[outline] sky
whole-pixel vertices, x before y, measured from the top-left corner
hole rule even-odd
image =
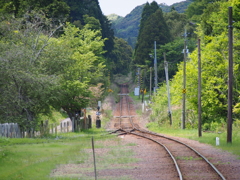
[[[132,11],[135,7],[143,4],[147,2],[151,3],[154,0],[98,0],[102,11],[104,15],[106,15],[113,14],[113,13],[124,17]],[[185,1],[183,0],[155,0],[158,4],[163,3],[168,4],[166,5],[171,5],[177,2]]]

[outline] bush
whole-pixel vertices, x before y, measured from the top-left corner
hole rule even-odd
[[[209,130],[210,130],[210,124],[208,123],[204,123],[202,127],[202,128],[204,131]]]

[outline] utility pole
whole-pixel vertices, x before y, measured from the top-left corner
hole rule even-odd
[[[170,125],[172,125],[172,114],[171,109],[170,94],[169,80],[168,71],[168,62],[166,60],[166,54],[164,51],[164,65],[165,69],[166,81],[167,87],[168,101],[168,113],[170,121]]]
[[[182,116],[182,129],[185,129],[185,118],[186,114],[185,116],[186,106],[186,63],[187,53],[186,40],[187,34],[185,29],[185,31],[184,38],[185,36],[184,45],[184,54],[183,69],[183,88],[182,92],[183,96],[182,98],[183,98]]]
[[[138,68],[138,82],[139,94],[139,100],[140,98],[140,68]]]
[[[227,136],[227,143],[232,143],[232,109],[233,99],[232,101],[233,95],[233,27],[232,22],[233,24],[232,15],[232,7],[230,7],[228,8],[229,14],[229,20],[228,18],[229,24],[228,28],[229,44],[229,60],[228,77],[228,111]]]
[[[156,41],[154,41],[154,53],[155,51],[154,60],[154,64],[155,78],[155,83],[154,92],[156,93],[158,83],[157,70],[157,62],[156,49]]]
[[[202,135],[202,131],[201,124],[202,126],[201,116],[202,112],[201,99],[201,91],[202,87],[201,80],[202,79],[201,76],[201,54],[200,39],[198,39],[198,136],[201,137]]]
[[[151,93],[152,89],[152,67],[150,67],[150,89],[149,100],[151,100],[151,95],[152,91]]]

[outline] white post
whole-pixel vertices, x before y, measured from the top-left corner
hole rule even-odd
[[[219,146],[220,144],[220,138],[218,137],[216,137],[216,146]]]

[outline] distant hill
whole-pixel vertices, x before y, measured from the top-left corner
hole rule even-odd
[[[128,42],[134,49],[135,45],[138,34],[140,23],[142,11],[145,5],[145,4],[138,6],[132,10],[129,14],[124,17],[116,15],[117,14],[112,14],[106,17],[112,22],[112,27],[114,31],[116,37],[122,38]],[[164,12],[170,12],[172,7],[174,7],[176,11],[180,12],[178,13],[184,13],[187,8],[189,4],[193,2],[193,0],[188,0],[177,3],[175,3],[170,6],[167,5],[163,3],[159,4],[159,5],[163,11]]]
[[[125,18],[116,14],[111,14],[106,17],[112,22],[114,22],[120,19],[121,19]]]

